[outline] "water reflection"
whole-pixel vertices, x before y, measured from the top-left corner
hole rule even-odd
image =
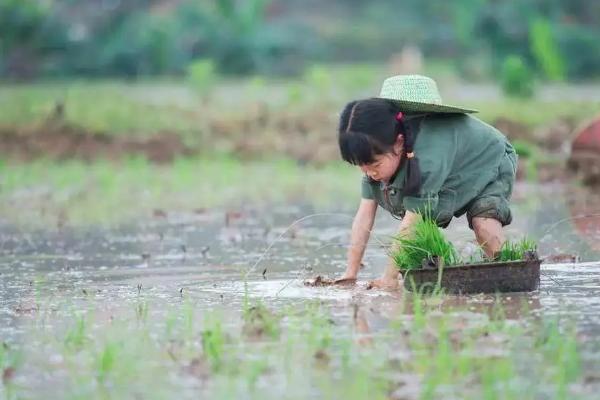
[[[291,222],[316,211],[310,207],[281,207],[268,210],[246,210],[234,213],[206,212],[200,219],[177,214],[177,218],[140,223],[115,229],[76,229],[57,232],[20,232],[14,227],[4,227],[0,236],[0,331],[4,336],[17,333],[21,321],[34,315],[40,303],[49,304],[68,301],[83,307],[112,304],[115,308],[136,302],[140,295],[159,300],[164,304],[179,302],[183,292],[208,308],[217,305],[238,309],[244,295],[262,298],[275,307],[318,299],[337,307],[346,307],[357,302],[379,311],[382,319],[398,314],[399,301],[397,295],[381,292],[365,292],[360,285],[354,288],[308,288],[301,285],[304,278],[318,274],[333,276],[341,274],[345,265],[345,248],[353,210],[309,218],[289,229]],[[519,236],[526,233],[539,242],[542,257],[559,254],[576,255],[583,263],[543,264],[541,290],[535,294],[503,296],[501,301],[510,318],[521,318],[525,308],[529,314],[543,313],[555,316],[567,312],[575,316],[583,329],[600,331],[600,264],[593,261],[600,259],[600,214],[599,196],[583,189],[552,185],[540,186],[520,184],[515,194],[515,223],[508,229],[509,235]],[[438,308],[443,312],[461,309],[475,313],[488,313],[496,300],[488,298],[449,297]],[[360,278],[364,280],[376,277],[386,263],[385,254],[374,239],[365,256],[367,265]],[[466,250],[475,239],[464,221],[454,221],[446,233],[458,247]],[[379,212],[375,233],[383,242],[394,233],[398,222]],[[242,279],[250,267],[254,267],[245,288]]]

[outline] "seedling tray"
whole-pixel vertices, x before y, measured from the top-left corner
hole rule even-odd
[[[441,268],[437,266],[430,268],[422,268],[403,271],[404,281],[404,286],[407,290],[432,291],[439,285],[446,293],[457,294],[506,292],[525,292],[534,291],[539,288],[541,259],[537,258],[528,260],[504,262],[491,262],[445,266]]]

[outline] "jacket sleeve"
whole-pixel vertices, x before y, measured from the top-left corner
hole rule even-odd
[[[361,188],[361,195],[363,199],[375,199],[372,186],[370,182],[370,179],[366,175],[362,177]]]

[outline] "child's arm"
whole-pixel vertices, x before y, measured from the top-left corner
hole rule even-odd
[[[351,239],[347,257],[347,268],[345,274],[337,281],[348,280],[355,280],[361,265],[361,261],[370,236],[370,233],[373,226],[378,205],[375,200],[367,199],[362,199],[352,225]]]
[[[398,281],[399,271],[391,257],[382,277],[375,280],[369,283],[368,288],[373,288],[396,289],[400,286]],[[400,224],[398,235],[402,236],[410,234],[412,228],[417,221],[421,218],[419,214],[410,211],[406,211],[405,215]],[[391,250],[392,253],[398,250],[398,244],[394,243]]]

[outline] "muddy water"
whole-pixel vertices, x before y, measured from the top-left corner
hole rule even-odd
[[[308,207],[282,207],[268,211],[244,210],[226,213],[219,211],[198,215],[173,214],[114,230],[82,229],[47,232],[21,232],[14,228],[4,226],[0,240],[0,334],[6,338],[17,338],[22,319],[33,313],[40,301],[50,304],[68,300],[80,305],[99,304],[109,307],[134,301],[144,295],[166,305],[180,302],[183,295],[188,295],[209,308],[213,306],[239,308],[245,291],[243,276],[248,275],[247,291],[250,296],[262,298],[270,306],[275,308],[300,301],[317,299],[342,304],[356,300],[394,303],[397,299],[386,293],[364,291],[362,282],[354,289],[304,288],[302,280],[317,273],[334,276],[343,272],[345,248],[352,211],[305,217],[318,212]],[[600,239],[600,216],[594,216],[597,203],[593,194],[559,186],[536,187],[522,184],[515,194],[515,222],[509,228],[509,235],[528,234],[540,242],[540,254],[551,258],[543,265],[541,287],[538,293],[522,295],[539,306],[539,312],[551,314],[566,312],[576,316],[583,329],[600,334]],[[360,277],[364,281],[379,275],[386,261],[382,247],[398,223],[381,212],[376,225],[376,232],[365,257],[367,266]],[[447,233],[462,252],[467,253],[473,249],[473,237],[464,220],[460,218],[452,223]],[[299,218],[306,218],[291,227]]]
[[[371,333],[385,332],[392,320],[402,313],[399,294],[364,290],[366,281],[380,274],[386,261],[382,245],[395,230],[398,222],[380,212],[376,226],[376,239],[372,240],[365,257],[366,267],[357,286],[352,288],[309,288],[302,284],[303,279],[317,274],[333,276],[343,273],[346,241],[351,221],[351,210],[328,213],[305,206],[288,206],[267,210],[210,211],[202,215],[169,213],[165,216],[114,229],[76,229],[57,231],[22,232],[13,227],[3,225],[0,240],[0,337],[7,344],[22,343],[31,333],[31,322],[42,309],[56,312],[46,323],[61,324],[68,312],[93,309],[99,321],[110,321],[113,315],[129,315],[140,299],[151,302],[154,315],[168,312],[189,298],[200,312],[218,309],[238,313],[247,294],[250,299],[259,299],[272,310],[281,311],[288,306],[317,301],[329,308],[341,326],[356,324],[356,308],[361,308],[359,330],[364,329]],[[489,312],[496,302],[501,302],[508,317],[519,320],[534,319],[540,316],[565,316],[574,321],[591,365],[598,365],[600,324],[600,229],[599,203],[594,194],[558,185],[541,187],[521,184],[515,195],[515,220],[508,230],[509,235],[520,236],[525,232],[540,243],[540,254],[551,260],[543,264],[540,290],[534,293],[506,294],[497,299],[492,296],[446,297],[440,309],[447,312],[460,311],[471,317]],[[462,252],[467,254],[474,250],[473,237],[463,218],[452,222],[447,234]]]
[[[386,262],[383,246],[399,223],[383,213],[378,214],[375,235],[365,255],[366,267],[357,286],[350,288],[309,288],[302,284],[303,279],[317,275],[335,276],[342,274],[352,210],[330,212],[303,206],[286,206],[267,210],[252,209],[208,212],[201,214],[158,213],[157,217],[114,229],[83,228],[52,231],[23,232],[14,227],[2,226],[0,238],[0,340],[11,347],[30,346],[41,349],[45,340],[36,336],[36,324],[44,323],[44,332],[65,331],[79,312],[93,310],[95,324],[109,325],[115,316],[135,321],[134,309],[144,302],[150,303],[154,322],[164,320],[172,310],[190,301],[198,313],[215,310],[237,316],[246,298],[262,301],[270,310],[284,313],[287,307],[318,302],[328,310],[340,335],[352,332],[369,335],[386,334],[398,317],[412,312],[402,305],[402,294],[364,290],[366,282],[380,274]],[[600,249],[600,202],[595,194],[559,185],[540,186],[520,184],[515,194],[514,222],[508,229],[508,236],[519,237],[525,233],[539,242],[541,255],[549,260],[543,264],[540,290],[534,293],[507,294],[502,296],[445,296],[439,307],[440,311],[462,315],[468,324],[476,325],[500,303],[507,317],[525,324],[541,317],[564,317],[575,324],[584,353],[583,360],[587,371],[596,371],[600,358]],[[474,251],[473,235],[464,218],[453,221],[446,234],[465,256]],[[31,393],[40,393],[56,385],[56,377],[46,377],[30,365],[20,372],[23,385],[33,385]],[[418,398],[419,387],[411,384],[407,398]],[[229,320],[238,325],[242,322],[237,317]],[[157,332],[165,327],[151,327]],[[60,357],[51,353],[49,359]]]

